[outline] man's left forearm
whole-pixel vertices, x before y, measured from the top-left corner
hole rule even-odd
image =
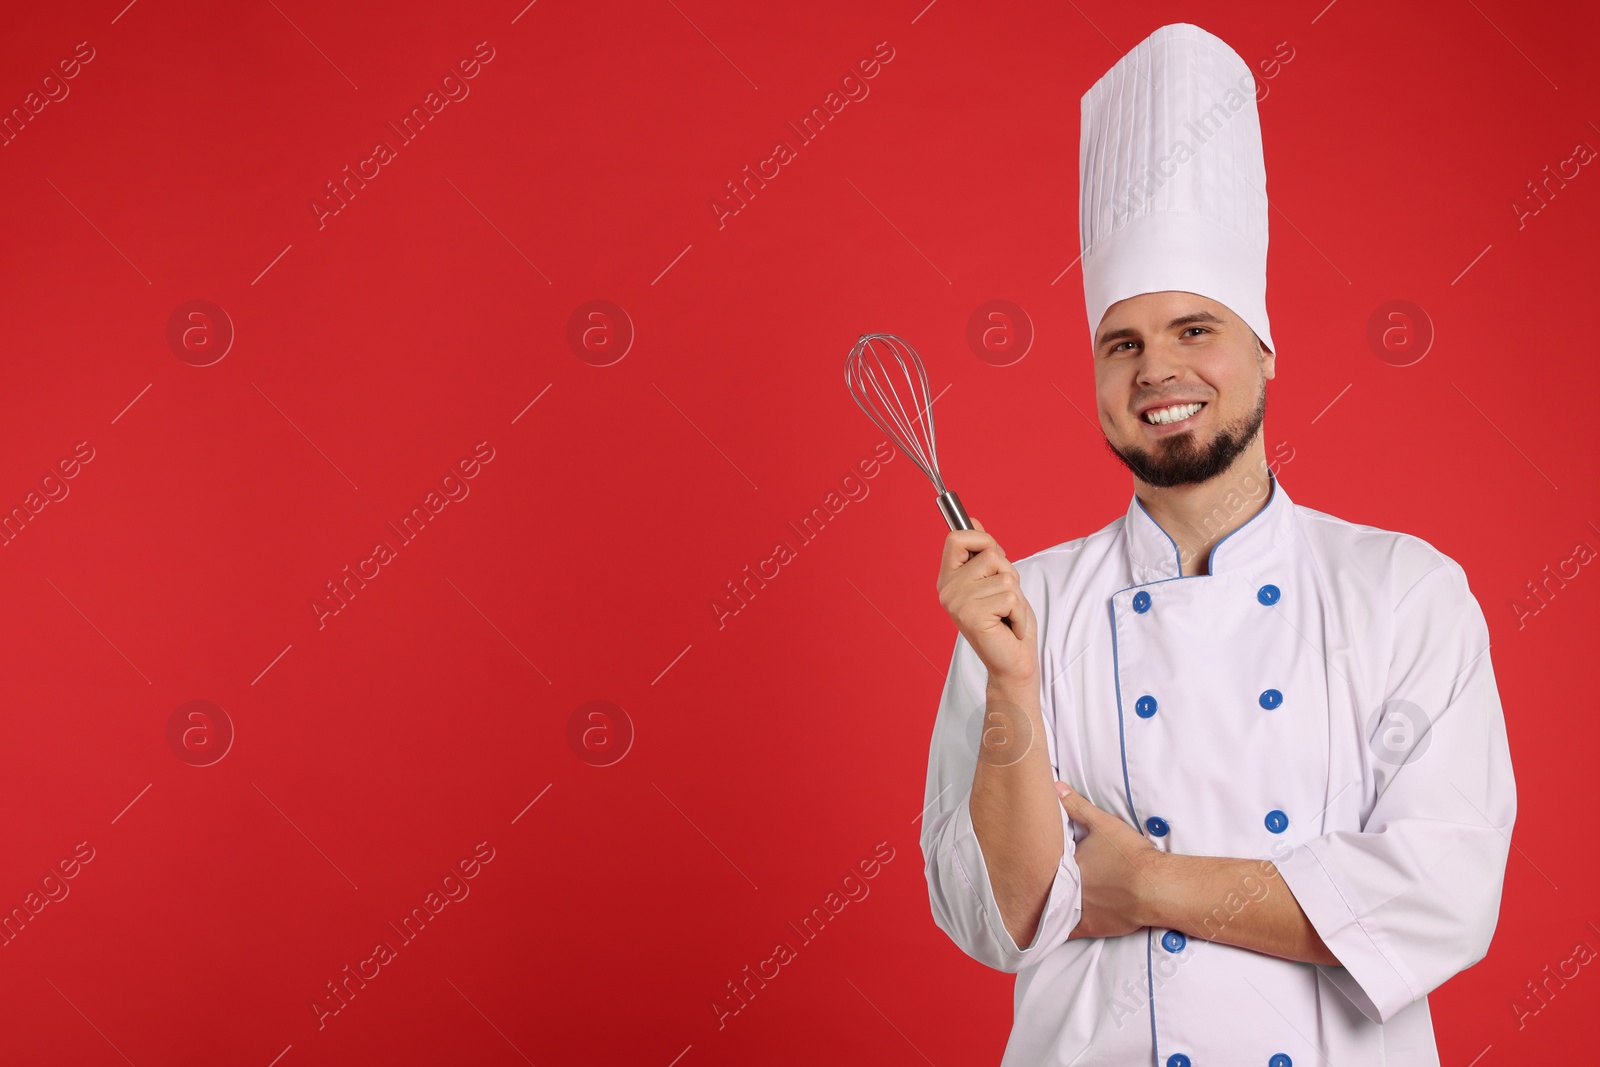
[[[1178,930],[1188,936],[1223,943],[1287,959],[1337,967],[1340,961],[1330,952],[1271,861],[1159,853],[1159,860],[1149,865],[1151,877],[1147,890],[1145,925]]]

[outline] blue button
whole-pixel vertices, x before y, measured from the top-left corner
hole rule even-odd
[[[1268,689],[1263,691],[1259,698],[1259,702],[1261,707],[1269,710],[1277,708],[1282,702],[1283,698],[1281,692],[1275,689]]]
[[[1151,834],[1158,837],[1165,837],[1169,831],[1168,823],[1162,818],[1152,816],[1146,820],[1146,827]]]
[[[1173,930],[1169,930],[1162,935],[1161,944],[1168,952],[1175,953],[1181,952],[1186,944],[1186,937],[1180,932]]]
[[[1265,824],[1268,829],[1275,834],[1284,832],[1289,822],[1287,814],[1278,809],[1274,809],[1266,815]]]
[[[1139,717],[1147,719],[1155,715],[1159,705],[1153,696],[1146,695],[1139,698],[1136,704],[1136,712]]]
[[[1292,1067],[1292,1059],[1286,1054],[1279,1053],[1272,1056],[1269,1062],[1269,1067]]]
[[[1281,592],[1277,586],[1270,584],[1266,584],[1259,589],[1257,595],[1258,601],[1263,605],[1270,606],[1278,602],[1281,596]]]
[[[1191,1067],[1191,1062],[1188,1056],[1180,1053],[1169,1056],[1166,1062],[1166,1067]]]
[[[1144,613],[1148,611],[1151,605],[1151,598],[1148,592],[1141,591],[1136,593],[1132,600],[1132,605],[1136,613]]]

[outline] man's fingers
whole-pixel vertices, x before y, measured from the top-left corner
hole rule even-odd
[[[980,531],[967,531],[957,530],[948,532],[943,546],[941,560],[941,572],[950,572],[968,562],[971,557],[991,548],[1003,558],[1003,552],[992,537]]]
[[[1055,785],[1059,796],[1069,816],[1075,821],[1087,826],[1092,826],[1098,816],[1102,814],[1100,810],[1064,781],[1057,781]]]

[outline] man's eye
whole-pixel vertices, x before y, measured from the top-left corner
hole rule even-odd
[[[1183,332],[1187,333],[1189,330],[1197,330],[1203,332],[1210,332],[1207,328],[1199,326],[1193,326],[1188,328]]]

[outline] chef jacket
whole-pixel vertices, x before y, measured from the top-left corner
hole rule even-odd
[[[1146,928],[1124,936],[1067,940],[1082,912],[1075,844],[1086,833],[1061,810],[1064,851],[1032,943],[1019,947],[1004,926],[968,809],[985,706],[986,668],[966,639],[958,635],[932,735],[921,842],[934,921],[968,956],[1015,975],[1014,1022],[1001,1067],[1205,1066],[1438,1065],[1427,993],[1485,956],[1495,926],[1517,801],[1484,616],[1459,565],[1418,537],[1351,523],[1292,503],[1275,476],[1262,510],[1212,548],[1208,575],[1183,576],[1178,547],[1134,497],[1125,515],[1092,535],[1048,548],[1014,563],[1038,624],[1041,711],[1051,770],[1097,806],[1137,827],[1154,847],[1182,854],[1272,860],[1282,878],[1255,878],[1208,906],[1214,933],[1266,894],[1290,891],[1340,965],[1295,962],[1166,929]]]

